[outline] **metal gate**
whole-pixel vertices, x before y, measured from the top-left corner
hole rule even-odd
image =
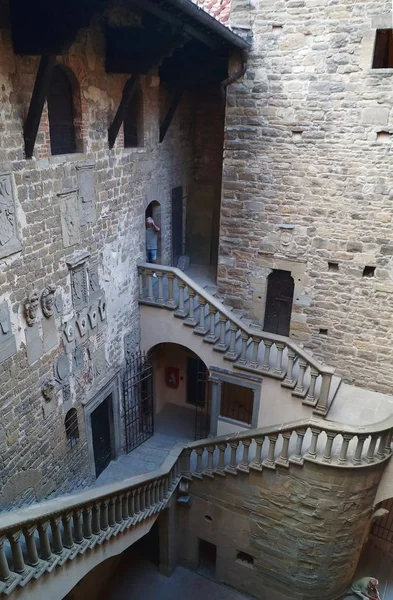
[[[154,414],[153,391],[153,373],[151,360],[142,352],[137,352],[127,359],[123,379],[123,406],[125,427],[126,453],[130,452],[151,437],[154,432]]]

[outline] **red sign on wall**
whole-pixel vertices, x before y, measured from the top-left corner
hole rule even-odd
[[[167,386],[173,388],[178,388],[179,384],[179,370],[178,368],[170,367],[166,367],[165,370],[165,381]]]

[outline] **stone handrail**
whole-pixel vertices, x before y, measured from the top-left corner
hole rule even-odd
[[[392,453],[393,418],[370,426],[352,427],[318,418],[313,418],[206,439],[184,445],[178,444],[171,451],[159,469],[149,473],[55,499],[0,515],[0,593],[10,594],[16,586],[25,586],[31,578],[35,579],[70,560],[134,526],[164,509],[182,477],[186,480],[230,476],[253,471],[273,470],[278,467],[289,468],[291,464],[303,465],[307,461],[333,468],[366,468],[389,459]]]
[[[315,407],[315,412],[321,415],[326,415],[328,410],[329,395],[334,368],[321,363],[288,337],[277,335],[248,326],[208,292],[179,269],[174,267],[143,263],[138,265],[139,281],[139,299],[140,303],[173,309],[177,317],[185,319],[184,323],[194,328],[194,332],[203,336],[205,342],[213,344],[213,349],[224,353],[225,359],[233,361],[236,367],[270,376],[281,380],[284,387],[292,388],[294,395],[304,398],[306,404]],[[276,349],[276,357],[273,365],[271,365],[271,350],[274,345]],[[178,286],[178,301],[175,300],[174,287],[175,279]],[[189,306],[185,307],[185,291],[187,287]],[[287,366],[283,365],[284,349],[287,353]],[[262,343],[264,347],[262,360],[258,355]],[[241,337],[241,349],[237,351],[236,342]],[[158,280],[157,291],[154,285],[153,272]],[[248,347],[252,343],[251,357],[247,357]],[[304,382],[307,369],[309,373],[309,383]],[[194,318],[196,309],[199,308],[199,319]],[[294,364],[298,362],[298,372],[294,374]],[[167,280],[168,284],[164,292],[164,276]],[[225,340],[229,328],[229,343]],[[147,278],[147,286],[144,286],[144,277]],[[195,298],[199,300],[195,308]],[[209,316],[209,326],[205,322]]]

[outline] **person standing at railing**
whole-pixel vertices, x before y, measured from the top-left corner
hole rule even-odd
[[[155,264],[157,262],[158,240],[158,233],[160,232],[160,228],[155,224],[154,220],[149,216],[146,220],[146,262]],[[152,275],[155,276],[155,273]]]

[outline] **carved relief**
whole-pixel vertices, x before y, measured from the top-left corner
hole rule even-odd
[[[54,298],[54,305],[56,313],[56,315],[60,316],[62,314],[63,310],[63,299],[61,294],[59,292]]]
[[[80,242],[80,224],[78,204],[78,200],[76,190],[59,194],[60,202],[60,207],[61,221],[63,240],[64,247],[72,246]]]
[[[78,327],[79,333],[82,338],[87,332],[87,318],[86,314],[79,314],[76,322]]]
[[[68,354],[64,353],[59,355],[54,368],[55,374],[55,378],[60,384],[67,383],[69,376],[69,360],[67,355]]]
[[[21,249],[21,245],[18,236],[15,213],[15,207],[12,182],[10,173],[1,173],[0,176],[0,258],[7,256]]]
[[[100,295],[100,291],[98,271],[98,264],[92,264],[94,265],[89,265],[89,270],[88,268],[89,276],[89,293],[91,298],[95,298]]]
[[[56,285],[52,284],[48,284],[43,290],[41,296],[41,305],[43,313],[45,317],[50,318],[54,313],[55,308],[54,305],[54,295],[56,291]]]
[[[7,359],[17,352],[16,343],[15,339],[12,333],[11,323],[10,318],[8,306],[6,302],[0,304],[0,363],[4,362]]]
[[[32,327],[36,321],[37,313],[39,305],[39,293],[37,290],[33,290],[28,297],[24,302],[24,307],[26,319],[28,326]]]
[[[294,226],[292,225],[281,225],[279,226],[280,234],[280,239],[281,245],[285,247],[290,245],[293,239],[293,234]]]
[[[90,307],[90,309],[88,315],[91,329],[93,329],[97,326],[98,314],[98,308],[96,307]]]
[[[96,202],[96,181],[95,164],[91,163],[89,164],[81,164],[76,166],[77,170],[78,183],[79,193],[78,192],[79,200],[80,220],[80,224],[83,225],[94,221],[96,217],[95,200]]]
[[[86,307],[88,300],[88,293],[87,282],[86,269],[84,263],[74,269],[71,273],[72,287],[72,292],[73,304],[76,311],[78,311]]]
[[[100,316],[102,321],[104,321],[106,318],[106,303],[105,298],[100,298],[98,307]]]
[[[44,383],[41,390],[43,396],[46,401],[46,402],[50,402],[55,399],[56,395],[56,384],[55,380],[52,378],[44,382]]]
[[[75,331],[74,326],[72,321],[70,321],[65,324],[64,331],[65,336],[68,343],[72,342],[75,338]]]
[[[84,355],[82,346],[77,346],[74,351],[73,356],[73,372],[79,374],[83,373],[84,363]]]

